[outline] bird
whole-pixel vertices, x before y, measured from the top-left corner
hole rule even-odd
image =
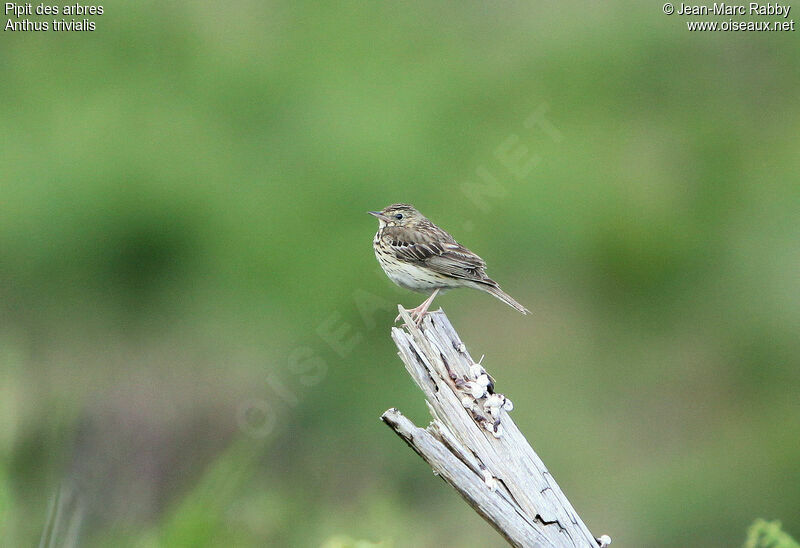
[[[410,311],[412,319],[419,325],[437,294],[453,288],[469,287],[489,293],[523,314],[530,314],[530,311],[502,290],[485,272],[486,264],[479,256],[457,242],[450,234],[433,223],[410,204],[398,203],[387,206],[383,210],[367,212],[378,219],[379,226],[373,241],[374,252],[380,265],[388,277],[396,284],[407,289],[429,294],[428,298],[420,305]]]

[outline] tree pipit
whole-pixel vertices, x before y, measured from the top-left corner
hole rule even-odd
[[[461,287],[469,287],[489,293],[525,315],[531,312],[502,290],[497,283],[485,274],[486,264],[480,257],[461,245],[449,234],[434,224],[409,204],[393,204],[380,211],[367,212],[378,218],[379,228],[373,240],[374,251],[379,263],[389,278],[399,286],[430,295],[422,304],[409,312],[418,325],[437,294],[441,291]]]

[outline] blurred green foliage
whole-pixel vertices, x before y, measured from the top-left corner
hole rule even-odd
[[[380,542],[376,543],[360,540],[355,540],[345,537],[334,537],[327,540],[321,545],[321,548],[377,548],[375,547],[384,548],[392,548],[391,544]]]
[[[515,404],[515,418],[593,532],[612,535],[616,546],[732,546],[755,515],[777,516],[790,532],[800,530],[799,282],[800,56],[795,33],[688,33],[680,16],[665,17],[658,6],[633,2],[552,5],[457,3],[128,3],[107,4],[94,33],[3,33],[0,51],[2,163],[0,198],[0,536],[12,546],[32,545],[48,527],[48,505],[66,482],[71,486],[59,521],[79,528],[85,546],[316,546],[359,538],[392,546],[503,546],[502,539],[383,427],[377,417],[392,405],[424,424],[428,412],[397,358],[388,334],[395,302],[416,306],[422,297],[396,289],[380,271],[370,248],[376,222],[364,213],[397,201],[410,202],[487,260],[491,276],[535,314],[524,318],[486,295],[461,290],[436,299]],[[515,153],[536,161],[529,173],[506,158]]]
[[[769,522],[762,519],[757,519],[749,528],[746,542],[743,548],[799,548],[800,544],[793,540],[789,535],[782,531],[780,521],[775,521]]]

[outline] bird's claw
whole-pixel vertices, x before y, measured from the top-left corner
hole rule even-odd
[[[423,317],[428,313],[428,309],[433,300],[439,292],[439,289],[435,289],[429,298],[425,300],[422,304],[415,308],[407,311],[415,324],[418,328],[421,325]],[[403,315],[399,315],[395,318],[395,322],[399,321]]]
[[[413,309],[407,311],[412,320],[417,327],[419,327],[425,314],[427,314],[427,311],[423,312],[420,314],[417,313],[417,309]],[[398,314],[398,316],[394,320],[395,323],[402,319],[402,315]]]

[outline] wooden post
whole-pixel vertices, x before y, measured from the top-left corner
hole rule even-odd
[[[393,327],[391,334],[407,370],[424,394],[433,419],[427,429],[419,428],[394,408],[387,410],[381,417],[411,447],[485,519],[514,547],[571,547],[596,548],[610,544],[611,539],[605,535],[597,539],[592,535],[509,415],[514,406],[505,396],[494,392],[493,381],[480,364],[476,364],[442,310],[427,314],[419,327],[414,324],[405,309],[398,307],[405,324],[402,328]]]

